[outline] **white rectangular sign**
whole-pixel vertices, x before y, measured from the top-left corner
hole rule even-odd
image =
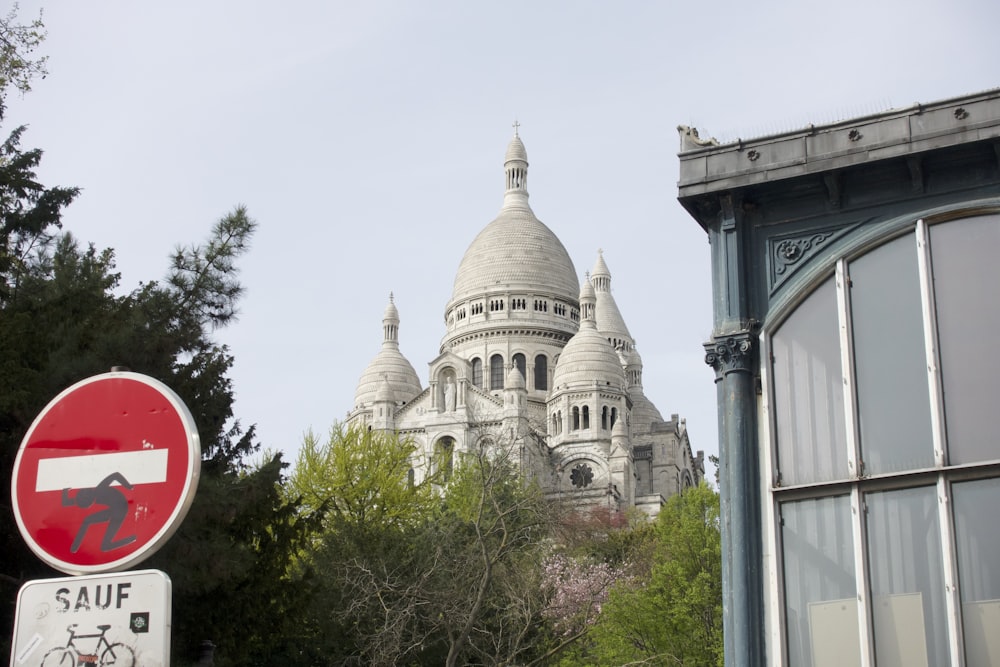
[[[170,667],[171,585],[168,575],[158,570],[137,571],[28,581],[18,594],[10,667],[39,667],[91,664],[121,667]]]
[[[148,449],[139,451],[88,455],[43,459],[39,460],[35,491],[40,492],[95,487],[110,474],[117,472],[126,478],[130,484],[145,484],[165,482],[167,477],[168,449]]]

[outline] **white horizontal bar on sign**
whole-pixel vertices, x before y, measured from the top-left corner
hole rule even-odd
[[[35,492],[71,489],[92,488],[97,486],[111,474],[118,472],[132,485],[138,484],[161,483],[166,481],[169,449],[151,449],[138,451],[100,454],[43,459],[39,460]]]

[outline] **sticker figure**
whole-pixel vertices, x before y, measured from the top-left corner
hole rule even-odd
[[[115,482],[132,491],[133,487],[121,473],[113,472],[102,480],[96,487],[78,489],[74,497],[69,496],[70,488],[62,489],[62,506],[76,506],[83,509],[96,505],[104,505],[106,509],[96,511],[85,517],[78,531],[70,550],[72,554],[78,551],[89,527],[94,524],[107,523],[101,545],[101,551],[106,552],[125,546],[136,540],[135,534],[118,540],[114,539],[128,513],[128,500],[122,491],[111,485]]]

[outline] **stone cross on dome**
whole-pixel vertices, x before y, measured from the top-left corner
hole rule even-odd
[[[515,132],[514,136],[516,137],[520,136],[518,134],[518,128],[520,127],[520,123],[515,119],[514,123],[512,125],[513,129],[514,127]]]

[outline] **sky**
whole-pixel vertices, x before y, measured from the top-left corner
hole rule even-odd
[[[784,0],[748,2],[442,1],[135,2],[21,1],[18,16],[27,23],[43,9],[49,74],[26,97],[10,96],[2,132],[27,123],[21,146],[45,150],[38,176],[45,185],[79,186],[83,192],[64,214],[64,228],[82,242],[114,249],[124,292],[166,275],[169,256],[177,246],[202,243],[216,220],[242,203],[259,225],[250,251],[239,263],[246,292],[237,321],[213,335],[232,350],[236,414],[244,427],[256,424],[259,443],[293,460],[306,430],[322,435],[352,407],[357,380],[382,344],[381,318],[391,291],[400,314],[400,348],[427,386],[427,364],[438,354],[455,274],[467,246],[500,209],[504,190],[503,159],[515,119],[528,154],[530,205],[567,247],[581,281],[602,249],[616,300],[644,362],[643,389],[663,415],[685,417],[694,450],[718,453],[714,373],[704,362],[703,344],[712,333],[708,237],[677,202],[679,123],[726,143],[1000,87],[1000,4],[992,0],[847,0],[837,3]]]

